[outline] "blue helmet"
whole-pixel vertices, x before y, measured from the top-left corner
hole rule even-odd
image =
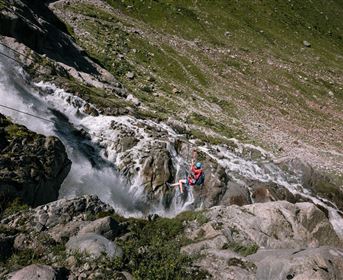
[[[197,162],[195,166],[196,166],[197,170],[198,169],[202,168],[202,163],[198,162]]]

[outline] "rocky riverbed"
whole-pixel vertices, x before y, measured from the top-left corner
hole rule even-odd
[[[279,50],[258,54],[244,46],[231,46],[231,32],[224,31],[225,40],[219,46],[207,41],[208,34],[202,39],[183,38],[159,29],[134,17],[137,5],[123,5],[114,1],[73,0],[47,1],[10,0],[4,4],[0,1],[0,32],[1,36],[0,78],[0,279],[12,280],[41,279],[194,279],[253,279],[260,280],[309,279],[343,279],[343,195],[341,169],[342,164],[340,95],[341,85],[340,55],[336,55],[331,65],[321,62],[327,56],[307,42],[301,52],[305,58],[292,55],[292,62],[279,59]],[[205,167],[206,179],[203,187],[189,188],[184,194],[166,185],[186,176],[193,150]],[[171,6],[171,15],[187,19],[199,11]],[[323,79],[311,68],[313,64],[319,65]],[[277,85],[273,72],[279,73],[282,84]],[[259,29],[258,37],[269,33]],[[317,57],[311,56],[309,50],[317,51]],[[294,138],[305,138],[306,144]],[[287,76],[300,77],[300,82]],[[250,131],[242,135],[242,127]],[[156,8],[164,1],[155,1]],[[210,24],[206,19],[201,28]],[[310,92],[302,83],[312,87]],[[235,106],[244,114],[239,116]]]
[[[0,249],[2,264],[0,271],[1,279],[30,279],[39,279],[39,274],[47,279],[133,279],[166,279],[170,277],[177,279],[324,279],[342,279],[343,257],[342,241],[337,235],[325,214],[313,204],[307,202],[294,204],[284,201],[254,204],[247,206],[216,206],[204,211],[185,212],[171,219],[152,217],[147,220],[125,219],[116,215],[111,207],[103,203],[96,196],[85,196],[72,199],[62,199],[30,210],[22,211],[1,219]]]

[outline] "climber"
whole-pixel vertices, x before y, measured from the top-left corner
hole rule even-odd
[[[183,193],[183,185],[186,184],[186,186],[199,186],[203,185],[205,179],[205,175],[203,170],[203,166],[202,163],[198,162],[195,165],[194,162],[194,156],[195,152],[194,151],[191,166],[191,174],[184,179],[179,180],[177,183],[172,184],[168,184],[168,186],[172,187],[179,186],[180,192]]]

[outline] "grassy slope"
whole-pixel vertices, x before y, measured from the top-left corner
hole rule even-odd
[[[101,8],[91,3],[73,3],[66,7],[68,14],[63,17],[74,29],[76,41],[94,58],[115,75],[150,109],[149,115],[164,119],[171,115],[182,121],[193,124],[193,133],[207,140],[217,142],[218,134],[252,140],[256,139],[276,150],[283,144],[267,137],[271,132],[261,131],[255,127],[257,122],[264,124],[271,129],[277,129],[315,146],[323,141],[331,144],[330,149],[342,149],[341,137],[343,90],[343,41],[342,37],[343,23],[339,16],[343,11],[343,3],[339,1],[308,0],[284,1],[226,1],[222,0],[210,1],[122,1],[106,0],[115,9]],[[134,71],[136,76],[133,80],[126,79],[125,74],[129,71]],[[311,48],[304,48],[303,40],[311,42]],[[213,132],[202,134],[203,128],[211,128]],[[180,93],[172,93],[176,88]],[[335,96],[330,98],[329,92]]]

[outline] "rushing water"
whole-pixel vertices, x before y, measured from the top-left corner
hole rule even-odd
[[[125,178],[116,171],[114,165],[101,157],[99,148],[87,139],[83,138],[73,125],[63,110],[60,111],[58,107],[59,103],[55,104],[46,100],[25,81],[25,75],[20,68],[7,59],[0,57],[0,104],[39,116],[47,120],[39,119],[4,108],[0,106],[0,112],[8,116],[15,122],[24,125],[31,130],[44,135],[53,135],[59,137],[65,145],[68,155],[72,162],[72,167],[70,172],[63,184],[60,191],[60,196],[69,196],[87,194],[97,194],[101,200],[112,205],[118,213],[125,215],[142,215],[148,207],[143,197],[135,195],[128,191],[129,187]]]
[[[72,169],[61,187],[60,196],[64,197],[72,195],[95,194],[103,201],[113,206],[117,213],[127,216],[140,216],[152,213],[156,213],[168,216],[172,216],[190,207],[194,201],[191,189],[185,202],[176,195],[172,201],[171,207],[166,211],[162,203],[153,204],[147,202],[141,180],[140,170],[129,183],[120,173],[116,171],[115,166],[121,164],[120,153],[112,145],[121,135],[111,128],[113,123],[130,129],[141,138],[135,147],[129,150],[135,169],[142,170],[137,160],[142,156],[141,152],[153,143],[161,141],[150,136],[142,127],[147,126],[164,131],[167,136],[166,142],[177,176],[183,176],[183,171],[188,162],[175,151],[174,146],[170,144],[179,136],[167,125],[145,120],[139,120],[129,116],[90,116],[82,113],[79,109],[85,106],[85,101],[66,92],[49,83],[39,83],[35,86],[50,93],[42,95],[25,81],[25,75],[21,69],[6,59],[0,57],[0,104],[15,108],[44,118],[49,121],[34,118],[0,107],[0,112],[12,118],[15,122],[25,125],[31,130],[46,135],[54,135],[60,138],[65,146],[69,157],[72,161]],[[237,142],[236,152],[231,150],[224,146],[215,146],[205,145],[197,148],[219,163],[234,180],[253,180],[263,182],[273,182],[295,194],[297,193],[328,209],[330,221],[338,234],[343,238],[343,220],[334,205],[324,199],[314,196],[307,190],[302,187],[299,175],[290,175],[272,162],[270,154],[258,147],[247,145]],[[255,160],[244,157],[242,153],[243,149],[254,150],[261,155],[262,160]],[[81,128],[88,132],[91,139],[84,136],[79,132]]]

